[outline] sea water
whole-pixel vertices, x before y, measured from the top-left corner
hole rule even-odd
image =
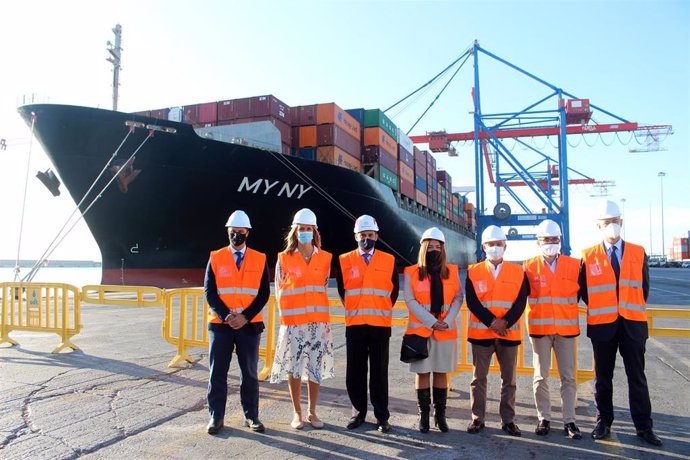
[[[101,267],[43,267],[37,272],[32,281],[39,283],[43,282],[48,283],[64,283],[79,287],[86,285],[100,284],[101,278]],[[14,269],[9,267],[0,267],[0,282],[10,282],[14,281]],[[19,274],[19,280],[28,274],[30,270],[29,268],[22,268]]]

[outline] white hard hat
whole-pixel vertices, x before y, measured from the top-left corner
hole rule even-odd
[[[605,219],[619,217],[622,215],[618,206],[615,202],[608,200],[604,200],[606,201],[601,202],[598,209],[597,215],[597,219]]]
[[[500,227],[493,225],[489,225],[482,233],[481,240],[482,244],[489,242],[496,241],[505,241],[506,237],[503,231]]]
[[[296,212],[293,219],[292,224],[294,226],[299,224],[308,225],[312,225],[317,228],[317,221],[316,216],[313,211],[307,208],[303,208]]]
[[[231,214],[227,220],[226,227],[238,227],[252,229],[249,218],[245,212],[241,210],[237,210]]]
[[[432,227],[426,230],[425,230],[421,237],[420,242],[421,243],[425,240],[437,240],[445,244],[445,237],[442,231],[436,227]]]
[[[537,226],[536,237],[561,237],[562,235],[561,230],[558,224],[550,219],[546,219]]]
[[[374,231],[378,232],[379,228],[376,221],[372,216],[366,215],[361,215],[355,222],[354,229],[354,233],[357,233],[365,231]]]

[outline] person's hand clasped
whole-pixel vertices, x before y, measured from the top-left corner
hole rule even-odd
[[[449,326],[448,325],[448,324],[443,321],[437,321],[432,327],[433,330],[439,330],[439,331],[443,330],[447,330]]]
[[[228,321],[228,323],[232,329],[238,329],[242,327],[247,324],[247,320],[245,316],[241,313],[233,315]]]
[[[502,336],[506,336],[507,334],[507,321],[501,318],[495,318],[491,324],[490,328],[499,335]]]

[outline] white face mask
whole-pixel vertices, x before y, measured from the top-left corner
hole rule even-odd
[[[502,259],[504,252],[504,248],[500,246],[493,246],[485,248],[485,252],[489,261],[497,261]]]
[[[620,235],[621,231],[621,225],[617,223],[610,223],[603,229],[603,233],[606,239],[618,239]]]
[[[560,253],[561,246],[560,242],[555,244],[543,244],[539,247],[541,247],[542,254],[546,257],[551,257],[556,255]]]

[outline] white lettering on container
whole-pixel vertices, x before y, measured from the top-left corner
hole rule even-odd
[[[261,192],[261,188],[263,184],[263,195],[267,195],[276,185],[279,185],[280,181],[271,181],[267,179],[258,179],[254,182],[250,182],[249,178],[245,176],[242,180],[237,190],[239,192],[246,191],[255,194]],[[286,197],[291,198],[297,193],[296,199],[301,199],[303,195],[312,189],[312,186],[307,186],[303,184],[295,184],[293,185],[285,181],[277,190],[277,196],[285,195]]]

